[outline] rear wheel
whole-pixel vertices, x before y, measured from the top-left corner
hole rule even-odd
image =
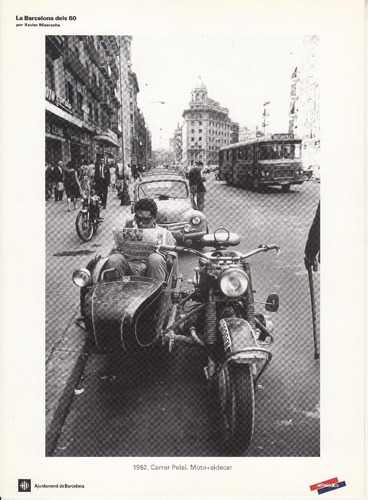
[[[240,364],[233,363],[225,365],[218,376],[218,387],[220,403],[221,422],[224,444],[227,452],[237,455],[242,454],[250,445],[253,433],[255,404],[254,387],[250,364]]]
[[[90,241],[94,233],[94,231],[93,224],[90,223],[89,218],[89,214],[84,212],[79,212],[79,213],[76,220],[76,230],[79,237],[82,241],[86,242]]]

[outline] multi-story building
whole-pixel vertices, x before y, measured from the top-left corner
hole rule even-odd
[[[46,91],[45,95],[46,121],[46,161],[54,165],[60,160],[66,161],[73,160],[79,167],[83,158],[92,161],[102,158],[115,157],[121,142],[121,105],[118,90],[119,68],[118,70],[119,42],[116,36],[46,36]]]
[[[263,132],[262,132],[256,127],[253,129],[249,129],[248,127],[244,126],[239,128],[239,142],[243,142],[249,140],[257,138],[264,136]]]
[[[289,132],[299,136],[303,141],[303,162],[305,167],[320,164],[319,156],[320,148],[320,118],[318,68],[318,36],[309,36],[304,38],[303,54],[301,63],[294,71],[291,78],[291,83],[289,121]]]
[[[179,123],[178,123],[172,138],[170,138],[170,149],[174,154],[174,160],[175,164],[183,162],[182,161],[182,155],[183,151],[182,146],[182,129],[179,125]]]
[[[218,152],[220,148],[234,142],[237,142],[239,135],[239,125],[231,121],[228,109],[223,107],[216,101],[208,97],[206,85],[200,79],[191,93],[191,100],[189,104],[189,108],[185,109],[183,113],[184,123],[182,129],[182,152],[183,162],[190,166],[200,159],[205,164],[218,164]]]

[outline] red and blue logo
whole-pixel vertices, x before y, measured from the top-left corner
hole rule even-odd
[[[310,486],[310,490],[312,491],[317,490],[318,494],[320,494],[335,490],[340,488],[346,486],[346,482],[345,481],[341,481],[339,482],[337,477],[331,479],[320,482]]]

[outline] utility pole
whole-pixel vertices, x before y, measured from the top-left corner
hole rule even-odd
[[[269,124],[268,117],[269,119],[269,112],[268,107],[270,103],[270,102],[269,98],[268,100],[264,102],[263,106],[264,110],[263,108],[262,120],[263,119],[262,123],[263,131],[264,135],[266,135],[266,129]]]
[[[119,66],[120,88],[121,112],[121,117],[122,139],[121,137],[122,145],[122,183],[123,181],[121,193],[119,193],[121,202],[121,205],[130,205],[131,203],[128,186],[126,182],[125,173],[125,161],[124,138],[124,119],[123,100],[122,87],[123,81],[122,77],[121,60],[121,41],[123,37],[119,36]]]

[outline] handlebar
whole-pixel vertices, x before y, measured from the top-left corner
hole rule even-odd
[[[189,247],[185,247],[174,245],[159,245],[156,247],[158,252],[163,251],[170,251],[180,253],[190,253],[198,256],[204,259],[208,262],[211,263],[211,262],[206,255],[199,251]],[[270,250],[276,250],[278,256],[280,252],[280,248],[275,244],[268,245],[262,244],[258,248],[251,251],[247,253],[242,255],[241,260],[244,260],[250,257],[259,253],[266,252]]]

